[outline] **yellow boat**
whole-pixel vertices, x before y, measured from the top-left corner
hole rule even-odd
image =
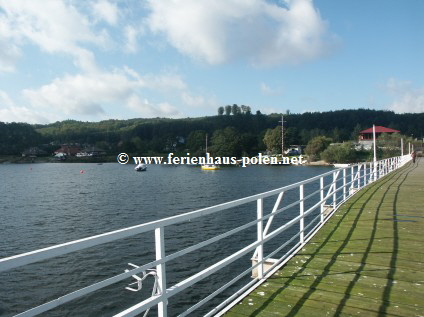
[[[201,169],[204,170],[218,170],[220,167],[218,165],[212,164],[203,164],[205,165],[201,165]]]
[[[204,170],[217,170],[219,169],[219,165],[211,164],[203,164],[202,166],[201,164],[201,169]],[[206,142],[205,151],[208,156],[207,144],[208,146],[207,142],[208,136],[206,133]]]

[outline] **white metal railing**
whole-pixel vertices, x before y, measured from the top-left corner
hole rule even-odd
[[[411,159],[410,155],[390,158],[373,163],[364,163],[334,170],[288,186],[210,207],[163,219],[102,234],[9,257],[0,259],[0,272],[103,244],[147,232],[154,232],[156,260],[140,265],[132,265],[134,269],[129,270],[47,302],[17,315],[18,316],[32,316],[42,313],[103,288],[141,273],[145,276],[147,270],[155,277],[155,290],[150,297],[114,316],[135,316],[157,305],[158,316],[168,316],[168,299],[246,255],[253,253],[253,265],[236,276],[228,277],[228,282],[185,311],[181,316],[185,316],[191,313],[243,278],[256,271],[256,276],[231,296],[209,312],[205,316],[220,315],[247,293],[256,287],[300,250],[335,212],[340,205],[362,188],[402,166]],[[167,255],[165,248],[165,231],[168,226],[182,223],[256,201],[256,219],[196,244]],[[173,269],[167,265],[170,261],[247,229],[256,227],[256,240],[236,252],[184,279],[173,285],[167,285],[167,273]],[[265,255],[265,244],[297,224],[298,230],[274,250]],[[299,215],[270,231],[271,225],[276,216],[294,208],[299,210]],[[298,191],[299,199],[280,208],[285,194],[289,191]],[[277,199],[270,213],[264,215],[264,199],[276,195]],[[305,192],[305,186],[311,186],[310,192]],[[282,255],[278,253],[290,247],[290,249]]]

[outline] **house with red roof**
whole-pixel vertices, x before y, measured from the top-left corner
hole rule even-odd
[[[388,134],[396,133],[400,133],[400,131],[398,130],[393,129],[384,127],[382,126],[375,126],[375,128],[376,138],[377,138],[383,133],[390,133]],[[361,131],[360,130],[359,137],[359,141],[364,140],[373,140],[373,129],[372,127]]]
[[[359,144],[365,149],[371,149],[373,141],[373,127],[366,129],[359,132]],[[395,133],[400,133],[400,131],[394,129],[388,128],[381,126],[375,126],[376,138],[378,138],[382,133],[386,133],[390,134]]]
[[[63,156],[66,155],[71,156],[75,156],[77,153],[81,151],[81,147],[76,145],[62,145],[62,147],[54,152],[55,155],[59,155]]]

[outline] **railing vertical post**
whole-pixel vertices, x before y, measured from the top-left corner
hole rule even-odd
[[[363,163],[364,172],[364,176],[363,187],[366,187],[368,185],[367,178],[367,164],[365,163]]]
[[[333,172],[333,185],[334,183],[333,192],[333,211],[336,207],[336,201],[337,187],[336,174],[337,173]]]
[[[258,279],[262,279],[264,270],[263,269],[263,219],[262,221],[263,215],[263,199],[258,199],[257,202],[257,217],[258,221],[257,226],[257,239],[260,244],[257,248],[257,260],[259,265],[258,265],[257,269],[258,275]]]
[[[324,206],[325,202],[323,201],[324,199],[324,178],[322,177],[320,177],[320,199],[321,203],[320,210],[320,222],[323,223],[324,219]]]
[[[343,201],[347,200],[346,199],[346,169],[347,168],[343,169]]]
[[[360,187],[360,176],[362,165],[358,165],[357,174],[357,178],[356,183],[357,181],[357,187],[356,187],[359,191]]]
[[[352,189],[352,193],[353,193],[354,185],[354,166],[351,166],[351,183],[350,188]]]
[[[156,270],[157,270],[158,284],[160,291],[161,297],[163,297],[162,301],[158,303],[158,317],[167,317],[167,300],[165,296],[166,294],[166,267],[165,262],[161,264],[157,265]],[[164,227],[160,227],[155,229],[155,242],[156,260],[160,260],[165,258],[165,248],[164,231]]]
[[[367,162],[365,166],[366,170],[366,172],[367,178],[366,176],[367,181],[367,185],[368,184],[372,182],[371,175],[371,164],[373,163],[369,163],[369,168],[367,168]]]
[[[304,242],[304,199],[304,186],[303,184],[299,186],[299,201],[300,199],[299,209],[301,218],[300,219],[300,229],[299,227],[300,233],[300,243],[303,244]]]
[[[376,181],[377,179],[377,163],[375,160],[373,163],[373,181]]]

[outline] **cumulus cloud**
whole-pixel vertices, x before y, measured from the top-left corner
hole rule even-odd
[[[27,107],[20,107],[15,105],[15,104],[5,91],[0,90],[0,122],[17,122],[40,123],[47,123],[49,120],[44,114],[40,114],[33,110]]]
[[[101,19],[105,21],[111,25],[116,25],[118,21],[119,15],[119,11],[116,5],[105,0],[101,0],[96,2],[92,5],[93,13],[98,19]]]
[[[214,110],[220,106],[219,102],[214,98],[207,98],[203,96],[199,95],[194,95],[192,94],[187,91],[183,91],[181,94],[181,99],[184,104],[192,108],[210,109],[214,109]]]
[[[131,95],[127,100],[129,108],[136,112],[141,114],[145,117],[160,117],[164,116],[169,117],[177,117],[181,115],[178,109],[168,103],[164,102],[156,104],[152,104],[146,99],[142,99],[136,95]]]
[[[138,37],[142,34],[144,33],[142,28],[139,28],[129,25],[124,28],[123,32],[124,38],[124,48],[127,53],[136,53],[138,50]]]
[[[142,98],[144,92],[148,90],[160,91],[185,89],[185,83],[176,75],[170,74],[142,76],[132,69],[125,67],[122,69],[116,69],[111,72],[99,72],[84,74],[72,75],[68,75],[54,80],[49,84],[43,86],[38,89],[27,89],[23,91],[23,95],[30,103],[34,107],[40,109],[47,108],[69,117],[82,116],[95,118],[102,117],[107,117],[107,112],[105,108],[109,106],[123,106],[136,112],[144,117],[169,116],[177,116],[179,113],[175,107],[166,102],[151,103]]]
[[[34,110],[27,107],[12,106],[7,108],[0,108],[0,117],[2,122],[19,122],[34,123],[42,124],[57,120],[57,117],[49,114],[45,115],[41,114],[37,111]]]
[[[413,86],[412,82],[399,80],[394,78],[390,78],[387,82],[386,87],[387,91],[394,97],[394,101],[389,105],[389,109],[399,113],[420,113],[424,112],[424,87],[418,88]]]
[[[13,38],[15,37],[15,33],[2,12],[0,10],[0,72],[9,72],[14,71],[16,62],[20,56],[21,52],[18,46],[13,42]]]
[[[93,54],[87,49],[82,46],[85,44],[93,44],[102,47],[106,47],[110,41],[108,34],[104,30],[97,32],[94,31],[86,15],[82,14],[78,9],[71,4],[62,0],[50,1],[44,1],[42,6],[38,1],[26,0],[18,0],[14,1],[0,0],[0,26],[1,30],[6,32],[0,32],[0,45],[6,41],[8,41],[13,49],[11,59],[9,56],[9,69],[11,66],[12,62],[16,61],[19,46],[29,43],[37,45],[43,51],[49,53],[65,53],[74,57],[77,65],[85,69],[90,70],[95,69]]]
[[[154,32],[163,34],[169,43],[182,53],[191,57],[212,64],[217,64],[238,59],[245,59],[255,65],[266,66],[298,63],[320,57],[329,53],[335,42],[334,36],[329,34],[327,25],[313,5],[312,0],[285,0],[286,7],[262,0],[248,0],[244,1],[236,0],[219,1],[211,0],[188,0],[180,1],[176,0],[162,1],[148,0],[149,14],[146,21],[149,29]]]
[[[1,90],[0,91],[0,107],[7,107],[14,106],[14,104],[11,98],[9,97],[7,93]]]

